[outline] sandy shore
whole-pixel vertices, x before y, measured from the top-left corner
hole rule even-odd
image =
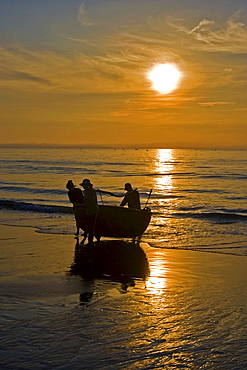
[[[133,279],[122,281],[118,278],[112,279],[83,279],[79,276],[72,276],[68,273],[75,260],[75,241],[73,236],[40,234],[31,229],[5,226],[0,226],[1,272],[0,276],[1,312],[1,369],[141,369],[245,369],[247,365],[247,357],[245,349],[247,345],[246,322],[247,292],[247,257],[177,250],[155,249],[144,243],[139,244],[141,248],[135,251],[142,259],[150,274],[145,281],[142,277],[138,259],[133,266],[131,272]],[[109,270],[111,258],[110,244],[105,254]],[[85,293],[91,293],[87,303],[79,298]],[[119,256],[115,256],[114,265],[120,266]],[[133,262],[127,261],[125,267],[121,264],[121,272]],[[94,274],[97,267],[94,263]]]

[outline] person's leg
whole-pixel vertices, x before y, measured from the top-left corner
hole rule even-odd
[[[88,237],[88,241],[91,246],[93,243],[93,233],[91,232],[89,232]]]
[[[88,240],[89,244],[93,244],[93,239],[95,231],[95,227],[97,216],[97,214],[92,215],[88,216]]]
[[[79,236],[79,227],[76,221],[76,231],[75,235],[78,236]]]

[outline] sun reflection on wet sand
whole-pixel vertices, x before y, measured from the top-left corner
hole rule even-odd
[[[158,250],[153,253],[152,258],[149,262],[149,267],[150,273],[148,278],[146,282],[146,288],[148,292],[154,295],[159,295],[164,294],[165,289],[167,284],[166,283],[166,277],[167,271],[166,262],[164,259],[164,254],[163,250],[162,252]]]

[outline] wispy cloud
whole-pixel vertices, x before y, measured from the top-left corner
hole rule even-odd
[[[169,116],[177,117],[179,115],[183,115],[184,110],[189,106],[195,106],[195,102],[200,98],[198,97],[183,96],[180,94],[170,94],[169,96],[165,95],[156,94],[152,92],[148,92],[137,95],[131,94],[130,93],[127,99],[123,99],[118,105],[112,112],[112,116],[117,117],[129,117],[142,118],[143,120],[154,119],[165,119]]]
[[[203,107],[213,107],[219,105],[233,105],[236,103],[232,102],[225,102],[220,101],[216,102],[200,102],[197,104]]]
[[[84,26],[92,26],[93,24],[93,23],[90,19],[86,11],[85,12],[84,4],[81,4],[79,8],[77,16],[77,20]]]
[[[237,14],[227,20],[223,26],[218,25],[216,21],[212,20],[204,19],[202,20],[196,25],[191,29],[189,29],[180,23],[170,22],[170,26],[171,25],[181,32],[187,35],[187,47],[195,50],[199,50],[211,52],[216,52],[243,53],[247,53],[247,28],[246,24],[237,20]]]
[[[13,44],[8,47],[1,47],[0,66],[0,82],[1,86],[11,89],[23,90],[33,89],[33,84],[35,84],[36,91],[39,90],[58,88],[63,79],[63,70],[68,69],[68,65],[72,63],[69,59],[54,53],[46,51],[29,50],[20,44]]]
[[[238,108],[234,110],[237,111],[241,111],[239,112],[243,111],[243,112],[247,111],[247,108]]]
[[[33,84],[35,84],[35,91],[43,91],[61,93],[80,93],[84,94],[89,93],[97,93],[102,94],[112,92],[137,91],[143,83],[143,78],[139,77],[137,72],[117,62],[117,56],[111,58],[111,56],[93,55],[83,53],[68,55],[67,56],[54,52],[43,50],[29,50],[24,45],[16,44],[1,48],[0,63],[0,86],[8,89],[25,91],[33,89]],[[133,83],[137,79],[137,84]]]
[[[201,21],[200,21],[198,25],[194,27],[191,31],[188,32],[188,34],[192,34],[194,32],[201,32],[201,33],[206,31],[209,25],[212,25],[216,22],[212,21],[210,21],[205,19]]]
[[[1,73],[0,71],[0,80],[4,81],[26,81],[44,84],[47,85],[51,85],[51,82],[48,80],[44,78],[38,77],[38,76],[31,73],[16,71],[12,71],[14,72]]]
[[[82,42],[75,52],[66,54],[38,49],[30,50],[23,45],[11,45],[7,48],[2,47],[0,58],[0,78],[2,86],[14,89],[32,89],[35,82],[37,90],[48,91],[55,91],[59,93],[75,93],[90,94],[97,93],[101,94],[127,92],[137,92],[141,94],[151,90],[151,84],[148,78],[148,73],[154,64],[167,62],[174,63],[184,71],[180,88],[181,96],[165,103],[171,107],[175,100],[179,103],[188,101],[184,98],[191,91],[210,79],[210,86],[220,86],[232,83],[232,79],[236,76],[235,67],[226,67],[220,62],[217,70],[203,60],[190,55],[191,49],[195,49],[211,51],[215,48],[224,52],[224,47],[229,51],[231,46],[235,51],[243,46],[245,26],[233,17],[226,22],[224,27],[220,29],[213,20],[204,19],[193,27],[175,26],[166,22],[165,26],[159,23],[152,29],[154,22],[147,26],[146,24],[115,27],[109,32],[110,28],[106,31],[102,28],[100,32],[84,32],[69,39]],[[86,25],[93,25],[88,20],[83,3],[79,9],[78,15],[80,22]],[[189,39],[189,44],[182,46],[179,32],[174,32],[174,27]],[[211,97],[209,103],[205,102],[201,106],[212,106]],[[199,94],[195,92],[195,100],[200,102]],[[152,100],[151,109],[155,109],[153,97]],[[176,36],[171,38],[172,31]],[[163,27],[160,33],[159,26]],[[158,100],[158,94],[154,99]],[[177,42],[173,42],[175,38]]]

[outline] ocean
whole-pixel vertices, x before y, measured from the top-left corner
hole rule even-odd
[[[78,187],[84,178],[89,178],[96,189],[106,190],[124,195],[124,183],[129,182],[140,191],[142,207],[147,206],[151,208],[152,214],[151,222],[142,240],[157,248],[186,249],[207,252],[247,255],[246,223],[247,219],[247,172],[247,150],[205,150],[149,149],[100,149],[58,148],[0,148],[0,224],[17,226],[34,227],[40,233],[63,234],[73,234],[75,230],[74,219],[67,196],[66,183],[70,178]],[[116,205],[120,203],[121,199],[99,194],[98,203]],[[152,188],[151,199],[147,198]]]

